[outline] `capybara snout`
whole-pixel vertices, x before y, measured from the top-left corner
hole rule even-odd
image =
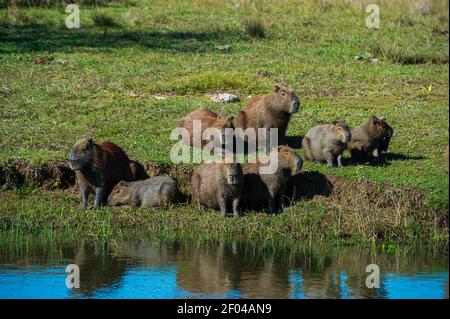
[[[243,177],[242,168],[240,164],[232,163],[234,164],[228,164],[227,167],[227,180],[229,185],[238,185],[242,183],[243,179]]]
[[[93,148],[93,139],[81,139],[77,141],[72,150],[69,158],[69,162],[71,169],[75,171],[83,169],[91,163],[93,158],[92,150]]]
[[[303,165],[303,160],[297,155],[295,156],[297,157],[294,163],[293,175],[300,173],[302,169]]]
[[[336,122],[336,121],[332,123],[334,126],[341,138],[340,140],[341,142],[346,144],[350,142],[351,138],[351,132],[348,126],[343,122]]]
[[[292,91],[291,92],[288,88],[276,86],[274,91],[278,98],[273,99],[277,99],[281,106],[281,107],[280,111],[284,111],[288,113],[296,113],[299,111],[300,107],[300,101],[296,93]]]
[[[124,204],[129,198],[130,197],[125,195],[127,194],[128,183],[124,181],[119,181],[113,189],[108,197],[107,202],[108,205],[112,206],[116,206]]]
[[[298,96],[294,93],[292,91],[291,96],[291,109],[290,113],[295,113],[299,112],[300,108],[300,102]]]

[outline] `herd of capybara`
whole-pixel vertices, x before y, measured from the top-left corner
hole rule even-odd
[[[291,147],[284,145],[287,130],[292,114],[299,111],[300,103],[298,96],[288,88],[277,86],[273,91],[255,98],[236,116],[236,127],[243,129],[278,128],[278,144],[257,157],[255,161],[243,164],[237,162],[235,154],[224,155],[227,159],[221,162],[213,161],[200,164],[193,172],[190,185],[190,193],[191,203],[200,209],[204,207],[219,210],[224,217],[228,211],[238,218],[243,211],[256,210],[265,210],[273,215],[282,211],[286,208],[288,194],[292,194],[292,187],[301,187],[298,177],[303,165],[302,159]],[[189,197],[182,194],[175,179],[167,176],[157,176],[148,178],[143,168],[138,162],[130,160],[124,150],[108,140],[97,145],[92,139],[80,139],[73,147],[69,160],[71,168],[75,171],[77,183],[81,194],[81,204],[79,209],[87,209],[89,193],[94,195],[94,210],[103,205],[126,205],[134,208],[143,207],[156,207],[166,204],[186,201]],[[301,141],[305,160],[318,163],[325,163],[331,167],[343,167],[343,154],[346,149],[354,162],[371,161],[378,163],[382,160],[382,153],[387,151],[394,131],[383,119],[372,116],[363,124],[351,130],[344,121],[335,121],[329,124],[318,125],[310,129]],[[234,117],[216,113],[206,108],[201,108],[190,113],[178,123],[178,127],[186,129],[189,134],[189,145],[203,147],[212,140],[202,139],[200,145],[193,144],[194,138],[193,133],[194,121],[199,120],[201,133],[208,128],[216,129],[220,136],[220,141],[212,141],[215,147],[223,147],[225,129],[234,129]],[[277,159],[277,169],[270,173],[263,173],[260,168],[272,155]],[[448,172],[449,146],[445,152],[445,165]],[[249,144],[249,136],[240,136]],[[260,136],[256,134],[257,143]]]

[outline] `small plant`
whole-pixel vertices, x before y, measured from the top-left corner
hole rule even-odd
[[[93,13],[91,17],[95,26],[104,30],[104,34],[106,34],[109,28],[110,29],[120,27],[120,24],[116,20],[114,17],[103,11],[98,10]]]
[[[257,19],[249,19],[245,21],[244,20],[244,25],[246,33],[251,37],[256,38],[265,38],[266,36],[266,28],[264,24],[261,20]]]

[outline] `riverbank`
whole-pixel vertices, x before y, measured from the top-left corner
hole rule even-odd
[[[286,212],[273,217],[263,212],[249,212],[239,219],[229,218],[222,219],[217,211],[201,211],[187,203],[154,209],[139,209],[135,210],[117,207],[106,207],[97,211],[89,210],[78,212],[79,195],[74,183],[73,173],[63,160],[39,166],[16,162],[12,165],[0,167],[0,181],[3,186],[0,204],[0,231],[14,231],[20,233],[39,233],[70,232],[76,237],[104,239],[137,231],[145,235],[172,238],[232,239],[257,240],[263,242],[281,241],[296,242],[318,242],[323,241],[341,244],[393,242],[442,244],[448,242],[448,208],[428,200],[426,192],[410,187],[398,187],[366,181],[354,181],[333,175],[310,171],[302,173],[299,197]],[[172,176],[178,181],[183,191],[187,193],[192,168],[188,166],[160,165],[153,163],[143,163],[149,176],[165,174]]]
[[[144,236],[225,238],[245,238],[263,243],[282,240],[294,242],[332,241],[337,243],[382,242],[448,242],[448,175],[445,171],[443,153],[448,143],[449,99],[449,37],[448,1],[422,1],[420,10],[414,1],[378,1],[380,12],[380,28],[367,28],[366,1],[307,1],[283,0],[282,4],[268,1],[176,0],[138,0],[80,6],[80,29],[68,29],[65,24],[68,14],[59,0],[52,6],[0,8],[0,219],[0,232],[39,233],[51,234],[67,230],[75,237],[97,239],[139,231]],[[74,143],[81,137],[91,137],[96,141],[110,140],[121,146],[131,158],[147,165],[147,170],[157,174],[169,174],[177,178],[186,192],[192,166],[171,166],[170,151],[175,142],[170,139],[171,132],[186,114],[203,106],[233,117],[255,96],[272,91],[276,84],[288,85],[300,96],[301,108],[290,120],[286,141],[302,158],[301,140],[312,126],[344,119],[352,129],[374,115],[385,118],[394,131],[384,165],[351,165],[345,152],[343,169],[333,169],[305,161],[303,195],[287,212],[274,217],[261,213],[250,213],[238,220],[231,218],[221,219],[217,211],[200,212],[187,204],[152,210],[103,209],[99,211],[76,212],[79,201],[72,173],[65,162]],[[231,103],[215,103],[210,94],[233,93],[241,100]]]

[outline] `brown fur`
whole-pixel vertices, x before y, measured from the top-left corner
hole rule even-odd
[[[200,207],[204,206],[216,209],[220,209],[224,217],[229,207],[232,207],[233,213],[235,217],[239,217],[239,208],[243,182],[243,174],[241,165],[238,163],[204,163],[197,168],[194,172],[191,179],[191,186],[192,202]]]
[[[284,143],[285,134],[290,120],[291,114],[298,111],[300,103],[296,94],[285,87],[280,87],[276,86],[272,92],[257,97],[247,104],[244,110],[240,111],[237,117],[237,127],[244,129],[251,128],[257,129],[260,128],[278,128],[278,144]]]
[[[182,197],[177,184],[175,180],[168,176],[156,176],[144,180],[128,182],[126,181],[121,181],[115,185],[108,198],[108,205],[115,206],[126,205],[134,208],[141,207],[156,207],[170,203],[175,203],[182,199]]]
[[[91,139],[79,139],[74,146],[69,160],[72,168],[76,173],[76,178],[81,194],[81,204],[80,209],[86,209],[89,193],[95,194],[94,209],[97,209],[100,205],[105,203],[112,188],[121,180],[130,181],[134,180],[133,173],[130,167],[130,160],[124,151],[114,143],[107,141],[97,144]]]
[[[309,161],[322,162],[326,162],[331,167],[335,167],[337,162],[337,166],[342,167],[342,155],[347,147],[347,143],[351,140],[351,133],[349,127],[343,122],[335,121],[331,124],[326,124],[318,125],[309,130],[308,132],[302,140],[302,147],[304,151],[305,159]]]
[[[138,162],[133,160],[130,160],[130,164],[129,162],[131,173],[132,171],[133,180],[143,180],[148,178],[149,177],[146,172],[144,167]]]
[[[447,172],[449,172],[449,145],[447,145],[446,150],[444,155],[445,161],[445,167]]]
[[[201,120],[201,133],[203,133],[205,129],[210,128],[217,128],[223,136],[225,128],[234,128],[233,123],[233,116],[225,116],[221,114],[218,114],[206,108],[200,108],[189,113],[186,117],[182,119],[178,126],[178,127],[187,129],[189,131],[190,141],[190,146],[193,146],[194,139],[193,138],[193,120]],[[209,142],[214,138],[210,137],[210,139],[206,140],[201,139],[201,147],[205,146]],[[221,146],[221,142],[220,145],[215,146]]]
[[[243,166],[244,176],[244,187],[245,191],[242,196],[243,205],[246,209],[259,210],[266,207],[270,213],[277,213],[283,209],[282,196],[285,194],[287,185],[292,176],[300,172],[303,163],[301,159],[292,148],[282,145],[277,148],[278,152],[278,170],[273,174],[260,174],[260,169],[263,164],[257,159],[256,163],[249,163]]]
[[[351,133],[352,137],[350,142],[348,144],[348,149],[352,156],[352,160],[358,161],[373,158],[377,161],[381,160],[381,151],[387,151],[390,140],[393,134],[393,129],[384,121],[374,116],[362,125],[354,128]]]

